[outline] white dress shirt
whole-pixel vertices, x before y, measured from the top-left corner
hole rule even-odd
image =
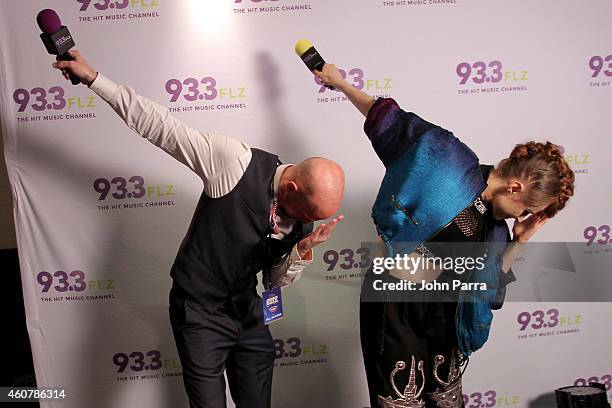
[[[205,194],[209,197],[216,198],[226,195],[236,186],[249,165],[252,155],[250,147],[245,143],[223,135],[198,131],[190,127],[170,114],[168,109],[138,94],[130,87],[118,84],[99,73],[90,88],[111,106],[127,125],[137,133],[172,156],[196,173],[203,181]],[[294,282],[300,277],[305,267],[312,262],[312,250],[303,260],[299,255],[296,244],[289,253],[273,266],[270,279],[272,287],[285,286]],[[280,208],[275,219],[280,229],[280,234],[272,234],[273,238],[282,239],[290,232],[296,221],[289,218]],[[274,196],[276,200],[280,179],[283,171],[291,164],[278,166],[273,182]]]

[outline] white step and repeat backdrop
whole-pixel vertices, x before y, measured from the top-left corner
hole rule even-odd
[[[71,31],[78,48],[97,70],[162,104],[195,128],[227,134],[278,154],[286,163],[317,155],[335,159],[346,169],[347,185],[342,211],[347,217],[331,241],[316,251],[316,260],[298,283],[285,290],[286,318],[272,326],[277,348],[273,402],[276,407],[364,407],[369,405],[358,334],[359,250],[362,242],[376,239],[369,212],[384,170],[364,136],[362,116],[338,93],[318,85],[292,50],[296,39],[309,38],[328,61],[339,65],[353,84],[374,95],[391,95],[404,107],[452,131],[475,150],[483,163],[497,164],[517,142],[551,140],[562,146],[576,173],[576,197],[536,238],[540,241],[599,241],[588,248],[590,257],[609,256],[610,202],[612,115],[612,3],[608,0],[420,0],[79,0],[15,1],[0,1],[0,107],[6,159],[12,188],[29,334],[38,384],[69,389],[67,401],[41,406],[90,407],[186,407],[180,366],[168,319],[169,270],[202,188],[201,180],[172,158],[131,132],[102,100],[83,86],[73,86],[50,67],[53,60],[41,43],[35,17],[42,8],[54,8]],[[611,386],[612,305],[608,303],[551,303],[507,303],[495,316],[490,342],[474,355],[463,381],[468,407],[535,406],[549,400],[552,389],[596,379]]]

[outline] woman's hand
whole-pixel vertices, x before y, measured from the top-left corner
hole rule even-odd
[[[551,217],[546,216],[543,212],[539,213],[533,214],[532,215],[520,221],[519,220],[515,220],[512,231],[513,233],[513,241],[521,243],[527,242]]]
[[[370,109],[374,103],[374,98],[361,90],[351,85],[344,79],[335,65],[326,63],[323,67],[322,71],[315,70],[314,73],[325,85],[331,85],[336,89],[344,93],[354,106],[365,116],[366,118]]]
[[[325,85],[330,85],[336,88],[340,88],[345,82],[344,78],[342,76],[337,68],[334,64],[325,63],[323,67],[322,71],[315,70],[314,73]]]

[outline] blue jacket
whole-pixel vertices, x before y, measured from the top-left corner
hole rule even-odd
[[[432,237],[478,197],[486,187],[476,154],[449,131],[425,121],[413,113],[403,111],[393,99],[378,99],[368,114],[364,128],[377,154],[387,168],[372,210],[372,216],[378,233],[387,246],[389,256],[408,254],[414,251],[418,245]],[[510,237],[507,225],[504,220],[494,222],[486,233],[486,261],[483,270],[474,269],[467,282],[483,282],[487,284],[487,291],[460,291],[456,315],[456,333],[460,349],[465,356],[480,348],[487,340],[492,319],[492,310],[502,306],[505,283],[500,286],[500,279],[508,280],[502,270],[503,254]]]

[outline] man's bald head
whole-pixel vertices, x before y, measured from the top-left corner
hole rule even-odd
[[[281,178],[279,189],[279,204],[289,216],[307,222],[329,218],[337,212],[340,206],[344,191],[344,173],[341,167],[334,161],[319,157],[312,157],[286,169]]]

